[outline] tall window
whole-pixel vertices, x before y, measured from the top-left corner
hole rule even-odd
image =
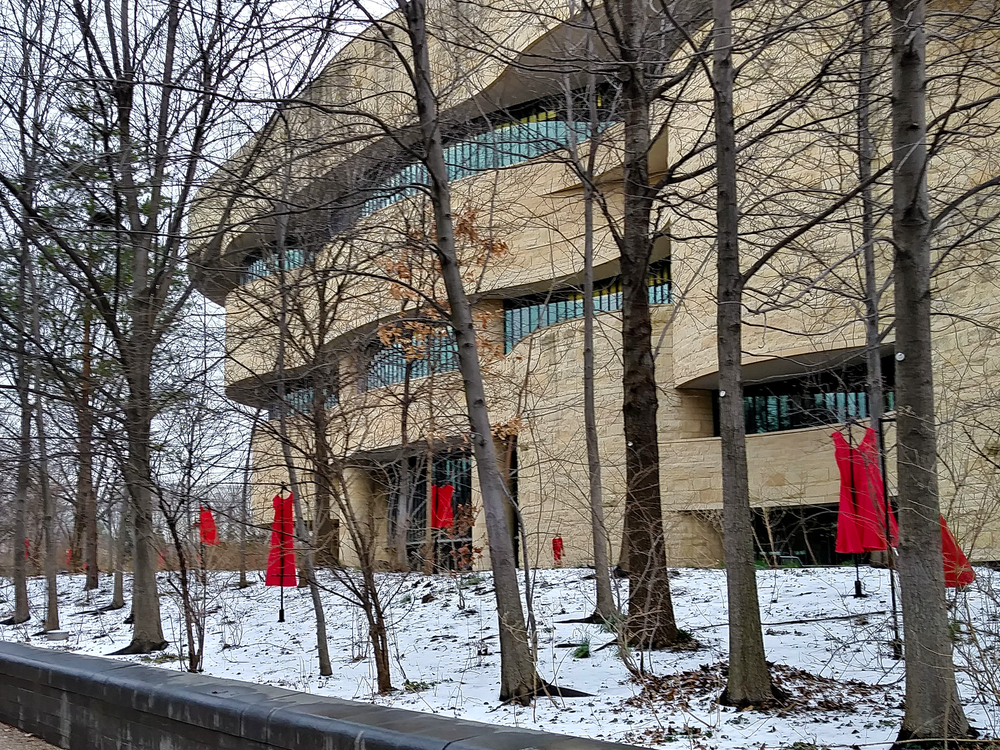
[[[401,328],[404,333],[388,344],[380,342],[370,359],[365,375],[364,384],[367,391],[380,388],[409,379],[422,378],[434,374],[458,370],[458,355],[457,344],[450,328],[439,327],[430,332],[410,333]]]
[[[747,385],[744,389],[744,413],[746,434],[755,434],[842,423],[850,419],[864,419],[870,416],[870,407],[866,390],[865,369],[862,364],[767,383]],[[883,358],[885,410],[894,409],[894,371],[892,358]],[[716,435],[718,435],[718,392],[715,396]]]
[[[582,317],[584,313],[583,294],[572,286],[545,294],[536,294],[505,301],[505,352],[509,353],[520,340],[539,329],[565,321]],[[666,259],[650,265],[648,276],[648,298],[650,304],[666,304],[671,302],[670,261]],[[596,283],[594,293],[594,307],[596,313],[618,311],[622,305],[622,294],[620,278],[616,276]]]

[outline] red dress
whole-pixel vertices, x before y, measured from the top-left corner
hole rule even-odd
[[[295,586],[297,582],[294,557],[293,499],[291,494],[284,498],[279,495],[274,496],[273,502],[275,513],[272,529],[265,582],[266,586]]]
[[[836,551],[845,554],[853,554],[886,549],[886,506],[874,430],[868,428],[859,446],[851,447],[840,432],[834,432],[835,456],[841,480]],[[891,511],[889,517],[889,534],[891,543],[894,547],[898,542],[898,528]]]

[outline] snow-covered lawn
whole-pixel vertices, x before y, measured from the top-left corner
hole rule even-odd
[[[323,582],[334,676],[318,677],[312,606],[307,589],[285,589],[286,623],[277,623],[279,589],[264,587],[254,572],[255,585],[239,591],[234,573],[214,573],[209,580],[205,672],[212,675],[488,722],[658,747],[733,748],[847,747],[885,744],[895,738],[903,699],[902,664],[891,658],[888,573],[863,567],[861,575],[868,598],[854,599],[854,568],[810,568],[759,571],[758,580],[768,659],[795,702],[783,711],[734,711],[716,706],[727,639],[724,570],[677,570],[671,582],[678,623],[701,643],[697,650],[630,655],[656,678],[642,685],[632,680],[616,648],[600,648],[613,638],[597,626],[560,622],[591,614],[594,583],[591,571],[575,569],[536,571],[535,609],[540,631],[540,671],[549,681],[593,694],[589,698],[540,699],[530,708],[503,706],[497,702],[499,661],[495,607],[489,573],[464,576],[461,603],[456,579],[445,576],[383,574],[379,583],[391,602],[394,695],[373,696],[375,680],[361,611],[333,593],[343,589],[327,574]],[[128,644],[132,628],[122,623],[128,611],[97,612],[110,598],[110,577],[102,576],[102,588],[88,599],[82,590],[83,576],[60,576],[61,625],[72,633],[68,643],[50,643],[36,635],[44,605],[44,580],[34,578],[29,585],[35,619],[26,626],[0,628],[0,638],[101,656]],[[978,581],[965,593],[949,592],[955,617],[978,625],[975,640],[964,626],[958,634],[961,691],[971,721],[990,736],[996,736],[1000,716],[995,695],[976,695],[976,681],[965,672],[969,654],[978,651],[997,659],[997,609],[992,587],[1000,576],[980,568]],[[177,650],[184,630],[165,573],[160,573],[164,627],[173,657],[119,657],[179,670]],[[578,658],[566,644],[590,641],[590,657]],[[0,593],[9,604],[13,593],[8,579]]]

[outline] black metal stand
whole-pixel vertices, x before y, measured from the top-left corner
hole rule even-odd
[[[284,547],[283,530],[279,531],[280,537],[278,550],[279,577],[280,600],[278,622],[285,623],[284,598],[284,566]],[[281,493],[280,498],[283,502],[287,489],[285,483],[280,484]]]
[[[879,419],[879,448],[885,508],[885,525],[887,560],[887,568],[889,573],[893,632],[893,638],[890,644],[892,651],[893,658],[898,660],[903,658],[903,646],[899,630],[895,576],[895,551],[891,544],[890,520],[891,516],[891,506],[889,498],[887,478],[887,467],[884,434],[884,425],[886,421],[894,422],[895,418],[887,418],[882,415]]]
[[[849,418],[846,422],[848,437],[848,443],[851,450],[850,457],[850,481],[851,499],[854,515],[858,518],[856,486],[853,435],[850,427],[857,422],[853,418]],[[866,594],[864,593],[862,583],[860,580],[859,563],[856,552],[853,557],[856,575],[854,598],[865,598]]]

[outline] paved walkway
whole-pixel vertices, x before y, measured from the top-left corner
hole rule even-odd
[[[35,737],[25,734],[14,728],[4,724],[0,724],[0,750],[55,750],[55,747]]]

